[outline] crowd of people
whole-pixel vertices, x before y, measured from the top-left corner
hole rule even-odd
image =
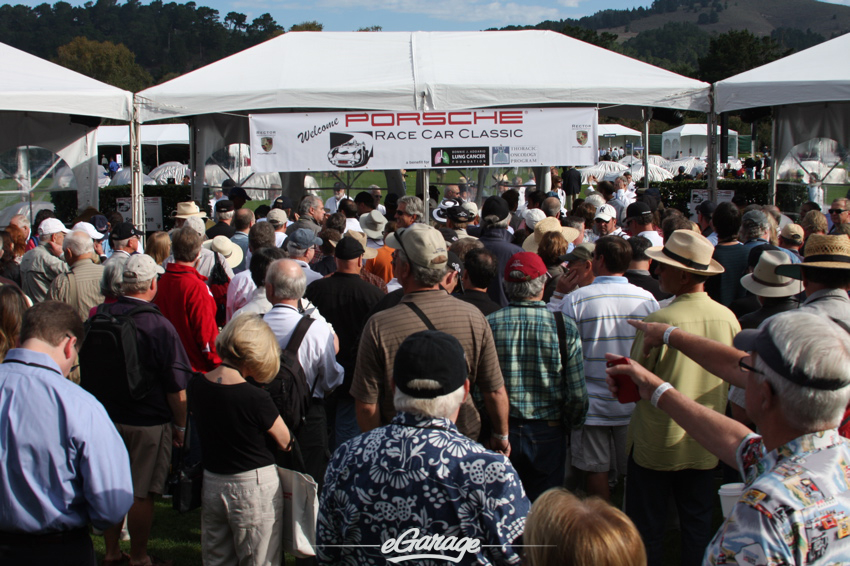
[[[389,559],[441,558],[472,564],[656,565],[664,562],[664,539],[675,506],[683,564],[802,564],[850,562],[850,450],[842,437],[850,431],[850,202],[836,198],[826,215],[816,201],[803,204],[797,223],[772,205],[704,201],[693,220],[664,204],[658,189],[637,189],[628,174],[577,195],[575,168],[565,168],[546,193],[532,184],[499,185],[499,193],[478,203],[464,200],[466,187],[447,184],[427,215],[422,197],[385,195],[376,186],[353,195],[341,184],[327,201],[309,193],[296,203],[284,195],[252,211],[243,188],[215,194],[211,220],[196,202],[178,203],[171,231],[145,235],[117,214],[85,213],[68,227],[49,212],[13,218],[4,235],[0,292],[0,564],[94,564],[90,526],[103,534],[106,566],[173,563],[148,553],[156,497],[168,495],[177,458],[203,466],[201,547],[204,565],[283,563],[284,495],[276,467],[295,467],[314,478],[320,489],[314,560],[321,564],[384,564]],[[712,522],[720,473],[728,481],[745,481],[745,491],[717,532]],[[627,481],[622,511],[610,504]]]

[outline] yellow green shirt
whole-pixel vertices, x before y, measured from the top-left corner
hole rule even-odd
[[[645,468],[662,471],[674,471],[686,469],[711,469],[717,465],[717,459],[690,436],[663,411],[655,408],[647,401],[639,401],[632,415],[628,437],[628,448],[637,464]],[[631,349],[631,358],[672,384],[678,391],[701,404],[722,414],[725,410],[728,388],[726,383],[677,350],[666,346],[653,349],[647,357],[643,356],[644,333],[638,331]],[[644,322],[660,322],[674,325],[687,332],[731,345],[734,337],[741,329],[735,316],[729,309],[709,298],[706,292],[679,295],[669,306],[647,316]]]

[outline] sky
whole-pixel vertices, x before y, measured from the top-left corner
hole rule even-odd
[[[411,0],[196,0],[197,5],[208,6],[218,10],[222,21],[228,12],[234,11],[247,15],[249,21],[264,13],[270,13],[281,26],[288,30],[292,25],[314,20],[324,25],[324,31],[354,31],[362,27],[380,26],[385,31],[470,31],[514,25],[536,24],[542,21],[581,17],[606,9],[624,9],[651,5],[651,0]],[[1,3],[37,5],[45,0],[6,0]],[[820,0],[849,6],[850,0]],[[76,5],[82,4],[82,0],[67,0]]]

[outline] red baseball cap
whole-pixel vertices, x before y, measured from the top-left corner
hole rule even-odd
[[[513,255],[509,260],[505,268],[504,276],[504,280],[509,282],[518,283],[529,281],[538,278],[547,272],[547,268],[538,254],[530,252],[521,252]],[[523,277],[512,277],[511,272],[522,272]]]

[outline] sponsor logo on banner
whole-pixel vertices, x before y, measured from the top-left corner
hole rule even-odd
[[[491,147],[491,163],[494,165],[510,165],[511,161],[511,148],[504,146]]]
[[[589,138],[588,135],[588,131],[584,130],[581,130],[576,132],[576,140],[577,140],[579,144],[583,146],[587,144]]]
[[[350,132],[340,133],[332,132],[330,135],[330,144],[331,148],[328,154],[328,159],[331,164],[337,167],[346,168],[354,168],[361,167],[367,164],[373,153],[373,140],[371,132]]]
[[[274,141],[273,137],[261,137],[261,146],[264,152],[268,153],[273,149]]]
[[[465,147],[443,148],[432,148],[431,152],[432,156],[431,162],[436,166],[441,165],[449,167],[485,167],[489,165],[489,148],[485,146],[483,147]]]

